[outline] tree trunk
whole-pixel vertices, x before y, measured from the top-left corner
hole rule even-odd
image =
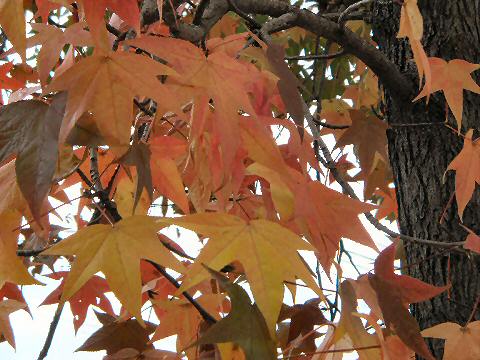
[[[444,125],[446,107],[442,92],[437,92],[431,98],[427,107],[424,99],[412,104],[397,104],[386,94],[385,112],[390,126],[387,134],[390,160],[395,180],[399,210],[399,224],[401,233],[415,237],[452,242],[464,240],[467,233],[460,225],[454,194],[454,172],[444,173],[448,165],[463,147],[463,138],[455,133],[456,123],[450,111],[448,117],[448,123],[452,129]],[[426,282],[437,285],[452,284],[451,291],[429,301],[412,305],[411,311],[423,329],[447,321],[465,325],[469,318],[480,290],[479,261],[454,252],[444,252],[440,249],[406,242],[405,246],[409,274]],[[423,44],[428,56],[436,56],[445,60],[462,59],[474,63],[480,63],[480,0],[419,0],[418,4],[424,19],[424,31]],[[373,32],[380,49],[410,77],[415,78],[416,72],[408,42],[396,37],[401,7],[396,3],[375,0],[373,19]],[[464,106],[462,135],[470,128],[479,129],[480,115],[480,96],[464,90]],[[478,188],[464,213],[463,225],[480,234],[480,196]],[[441,360],[443,352],[443,340],[433,340],[429,344],[435,357]],[[472,75],[478,84],[478,72]]]

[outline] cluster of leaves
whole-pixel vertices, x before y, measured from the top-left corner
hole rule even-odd
[[[70,303],[76,331],[83,325],[90,305],[105,312],[96,314],[102,326],[78,351],[106,350],[108,359],[170,359],[220,356],[224,359],[269,359],[298,356],[321,359],[356,350],[361,359],[409,359],[413,351],[428,359],[432,358],[422,336],[447,338],[445,359],[455,358],[459,344],[472,344],[468,359],[479,358],[477,321],[465,326],[444,323],[421,333],[407,306],[431,298],[446,290],[394,272],[395,248],[401,249],[400,241],[388,246],[375,261],[374,271],[349,280],[342,275],[341,255],[345,253],[342,238],[377,249],[358,216],[377,209],[376,219],[396,219],[396,201],[386,147],[386,123],[382,120],[377,77],[357,58],[342,53],[327,60],[314,58],[321,51],[337,51],[336,46],[296,27],[263,39],[247,29],[241,17],[227,13],[200,45],[176,38],[162,21],[141,27],[140,1],[85,0],[0,1],[0,24],[13,47],[2,55],[0,83],[8,101],[0,110],[0,187],[4,195],[0,203],[0,334],[14,347],[8,314],[27,306],[18,285],[37,284],[62,255],[71,263],[71,270],[47,275],[62,282],[43,304]],[[470,76],[480,65],[427,57],[420,42],[424,26],[415,0],[403,1],[399,37],[408,37],[423,86],[417,100],[442,89],[460,130],[464,89],[480,93]],[[448,168],[456,171],[456,193],[460,217],[480,178],[480,147],[467,132],[464,149]],[[195,232],[204,246],[197,258],[187,255],[182,236],[175,242],[159,232],[172,224]],[[77,202],[76,233],[63,239],[52,215],[62,218],[59,206]],[[364,182],[364,202],[330,188],[334,182]],[[177,353],[155,350],[152,342],[177,334]],[[364,21],[349,21],[346,26],[370,42],[370,28]],[[315,275],[298,251],[313,251],[323,271]],[[190,21],[196,1],[175,8],[178,21]],[[323,294],[322,279],[330,277],[333,264],[338,288],[331,294]],[[141,309],[149,301],[160,324],[144,322]],[[297,287],[310,288],[313,298],[303,304],[295,302]],[[333,162],[322,138],[333,134],[338,161]],[[112,291],[124,307],[116,315],[105,293]],[[472,232],[464,247],[479,252],[480,240]],[[358,314],[357,299],[363,299],[371,311]],[[30,35],[26,30],[26,11],[34,12]],[[294,300],[294,306],[283,304],[286,289]],[[80,187],[81,197],[73,199],[69,189]],[[239,284],[249,285],[255,304]],[[25,62],[8,61],[17,52]],[[33,67],[26,64],[28,48],[35,50],[29,60]],[[50,201],[62,202],[55,209]],[[288,66],[283,57],[295,62]]]

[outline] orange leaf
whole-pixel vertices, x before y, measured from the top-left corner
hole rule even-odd
[[[422,331],[422,336],[442,339],[446,339],[445,344],[443,360],[455,360],[460,358],[463,360],[475,360],[480,359],[480,321],[469,322],[465,327],[458,324],[450,322],[442,323]]]
[[[85,320],[90,306],[95,306],[101,309],[107,313],[113,316],[115,315],[113,310],[109,301],[105,296],[105,293],[110,291],[105,279],[95,275],[88,280],[76,294],[69,299],[70,306],[73,316],[73,321],[75,332],[81,327]],[[59,303],[65,284],[65,279],[69,272],[58,272],[48,275],[48,277],[56,280],[63,279],[59,286],[47,296],[41,305],[46,305]]]
[[[68,90],[68,101],[65,116],[60,135],[61,141],[65,139],[76,122],[86,111],[91,110],[96,117],[97,125],[102,135],[112,144],[126,144],[130,143],[131,127],[133,119],[133,98],[137,95],[144,95],[163,103],[176,104],[176,101],[165,86],[157,79],[157,75],[167,75],[174,74],[173,70],[145,56],[129,53],[112,52],[104,55],[92,55],[80,61],[59,76],[54,78],[47,91],[55,91]]]
[[[447,62],[441,58],[433,57],[428,58],[430,66],[432,78],[430,90],[426,85],[419,94],[413,101],[417,100],[440,90],[443,91],[447,102],[457,122],[459,132],[462,124],[463,106],[463,89],[468,90],[480,94],[480,87],[475,83],[470,74],[472,72],[480,69],[480,65],[470,63],[464,60],[456,59]]]
[[[466,134],[462,151],[457,155],[449,165],[447,169],[456,171],[455,182],[455,191],[459,217],[462,219],[464,210],[471,198],[476,184],[480,184],[480,142],[472,140],[473,133],[473,129],[470,129]]]
[[[16,50],[24,61],[26,58],[26,22],[24,14],[23,0],[0,0],[0,24],[3,31],[4,31]]]
[[[15,343],[13,331],[10,324],[9,317],[10,314],[18,310],[24,309],[27,305],[25,303],[19,302],[15,300],[4,300],[0,302],[0,333],[8,342],[15,349]]]
[[[408,37],[415,40],[421,40],[423,33],[423,19],[417,4],[417,0],[404,0],[402,6],[401,10],[400,27],[396,38]]]

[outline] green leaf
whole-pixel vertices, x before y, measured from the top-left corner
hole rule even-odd
[[[243,288],[236,284],[229,282],[227,278],[213,270],[207,269],[227,292],[230,297],[232,305],[232,310],[229,315],[212,326],[206,332],[200,339],[190,346],[206,344],[234,342],[238,344],[243,350],[247,360],[272,360],[277,358],[274,341],[271,338],[264,318],[256,305],[252,304],[248,295]]]

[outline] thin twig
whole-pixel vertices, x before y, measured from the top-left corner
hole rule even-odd
[[[353,260],[353,258],[349,251],[346,250],[344,244],[343,240],[340,240],[340,249],[348,258],[351,264],[354,268],[359,276],[361,273],[357,266],[356,265]]]
[[[316,124],[323,127],[334,130],[338,130],[347,129],[351,126],[349,125],[340,125],[330,124],[326,122],[316,121],[315,122]]]
[[[90,162],[90,171],[91,179],[93,183],[93,187],[96,192],[101,192],[104,190],[101,182],[98,164],[98,154],[97,147],[93,146],[91,146],[90,148],[89,146]]]
[[[190,260],[194,261],[197,260],[193,257],[180,250],[179,250],[169,243],[165,241],[161,241],[162,243],[167,249],[180,256]]]
[[[316,54],[309,55],[287,56],[286,55],[285,60],[304,60],[309,61],[307,60],[326,59],[333,59],[342,56],[346,54],[345,49],[344,51],[343,49],[339,51],[331,54],[320,54],[314,55]]]
[[[471,313],[468,320],[467,321],[465,326],[467,326],[474,318],[478,308],[480,301],[480,295],[478,295],[475,303]]]
[[[380,348],[380,345],[374,345],[370,346],[356,347],[352,348],[340,349],[327,350],[312,352],[295,355],[286,356],[279,359],[290,359],[308,356],[311,355],[319,354],[338,353],[349,352],[363,350],[375,349]]]
[[[374,0],[362,0],[349,6],[341,13],[338,19],[338,24],[342,27],[343,27],[346,21],[346,16],[354,10],[358,9],[359,8],[372,2]]]
[[[47,355],[50,347],[52,343],[55,332],[57,327],[64,307],[64,303],[63,302],[58,304],[55,314],[52,321],[50,325],[49,331],[46,338],[44,345],[39,355],[37,360],[43,360]]]
[[[228,4],[235,10],[233,11],[243,19],[249,23],[249,28],[256,30],[260,29],[263,26],[247,14],[238,8],[238,6],[236,5],[234,0],[227,0]]]

